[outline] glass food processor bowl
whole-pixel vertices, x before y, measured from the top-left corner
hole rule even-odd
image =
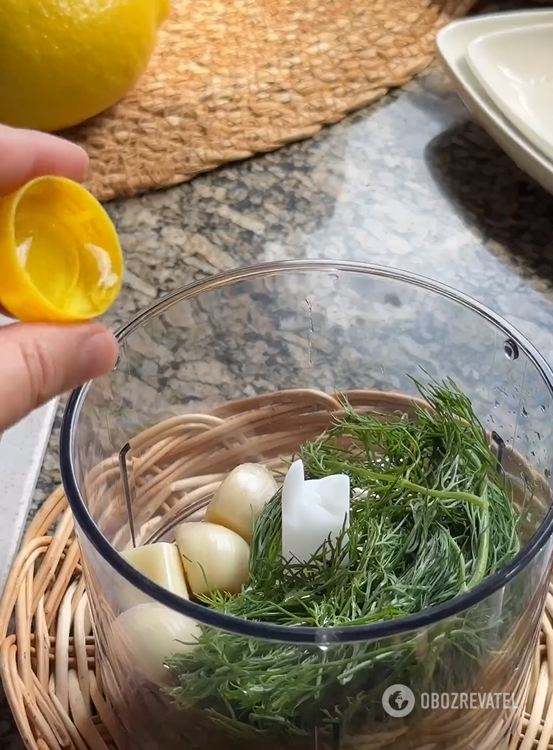
[[[61,462],[63,482],[76,524],[96,643],[98,669],[104,693],[120,722],[119,750],[370,750],[389,747],[413,750],[491,750],[508,747],[523,711],[548,587],[552,557],[551,466],[553,462],[552,372],[535,348],[507,323],[468,297],[418,276],[385,268],[349,262],[295,261],[262,265],[221,274],[177,291],[135,318],[119,332],[120,358],[114,372],[72,393],[62,425]],[[358,626],[306,627],[241,619],[176,595],[146,578],[120,554],[135,544],[174,540],[178,526],[201,519],[216,489],[232,469],[245,462],[264,463],[281,479],[287,462],[304,442],[320,436],[341,406],[335,394],[345,394],[352,406],[387,413],[410,412],[420,395],[414,381],[450,379],[464,392],[489,436],[501,471],[510,478],[521,550],[503,569],[452,599],[411,615]],[[177,674],[163,666],[165,659],[185,649],[187,667]]]

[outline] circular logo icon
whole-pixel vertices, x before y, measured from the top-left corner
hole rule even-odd
[[[415,705],[415,697],[413,692],[410,688],[400,684],[396,684],[387,688],[382,697],[382,704],[385,711],[391,716],[397,718],[401,718],[406,716],[411,713]]]

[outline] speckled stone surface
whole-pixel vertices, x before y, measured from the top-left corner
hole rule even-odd
[[[436,64],[410,85],[308,141],[287,147],[280,151],[200,177],[182,187],[108,205],[121,237],[128,271],[123,293],[108,321],[116,327],[166,293],[204,276],[243,265],[280,259],[325,258],[365,261],[417,272],[461,289],[505,317],[532,341],[549,361],[553,361],[553,198],[523,175],[471,119]],[[57,446],[60,420],[58,416],[33,505],[35,511],[60,481]],[[0,702],[0,747],[4,750],[22,750],[6,704]]]

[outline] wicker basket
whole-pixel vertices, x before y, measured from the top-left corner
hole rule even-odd
[[[82,575],[79,547],[75,537],[72,516],[62,489],[58,489],[46,502],[31,524],[9,578],[0,608],[1,675],[4,689],[27,750],[124,750],[121,727],[103,689],[101,676],[97,668],[88,599]],[[321,426],[340,405],[333,397],[313,391],[280,392],[278,409],[273,398],[261,397],[231,403],[207,415],[188,415],[171,419],[141,434],[133,442],[149,449],[141,454],[141,461],[158,478],[165,472],[165,483],[173,488],[178,487],[182,504],[182,479],[176,483],[175,471],[167,471],[168,462],[173,466],[180,464],[180,476],[183,477],[183,461],[197,466],[198,451],[203,453],[205,444],[213,445],[214,437],[226,444],[226,459],[210,459],[209,492],[213,492],[213,475],[229,469],[224,461],[236,460],[237,444],[251,453],[254,437],[257,452],[263,449],[265,457],[282,446],[281,430],[292,421],[298,430],[298,418],[308,432],[320,432]],[[516,684],[525,698],[519,731],[513,735],[509,748],[524,750],[552,748],[553,712],[553,588],[550,584],[530,681],[520,688],[520,679],[510,675],[505,680],[509,688]],[[366,391],[347,394],[353,406],[405,403],[405,397]],[[457,727],[466,748],[468,733],[474,738],[474,747],[493,747],[497,740],[483,736],[473,718],[471,726]],[[188,504],[204,496],[208,486],[199,487],[184,471],[184,482],[190,482]],[[166,511],[175,513],[179,503],[165,494],[163,502]],[[99,472],[112,471],[109,461],[98,467]],[[376,747],[373,739],[358,746]],[[486,672],[497,670],[492,661]],[[288,431],[288,451],[293,449]]]

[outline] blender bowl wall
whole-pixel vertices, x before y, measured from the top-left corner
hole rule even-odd
[[[116,551],[131,545],[118,453],[129,442],[125,464],[138,540],[162,534],[168,517],[183,521],[188,510],[181,484],[203,473],[186,440],[214,426],[206,415],[238,399],[275,394],[275,409],[293,399],[281,391],[295,389],[326,392],[372,389],[417,396],[416,380],[452,378],[467,395],[484,426],[494,435],[495,445],[516,490],[523,543],[528,543],[543,523],[550,506],[550,474],[553,424],[550,385],[520,340],[487,315],[418,279],[384,270],[313,263],[211,280],[154,311],[125,332],[118,369],[83,392],[65,431],[72,472],[90,519],[75,492],[67,492],[76,515],[105,688],[126,726],[128,747],[134,750],[229,748],[287,747],[308,750],[387,747],[436,748],[502,747],[520,710],[546,592],[552,544],[545,539],[538,554],[514,571],[504,585],[453,614],[438,613],[422,626],[361,637],[356,645],[322,635],[314,641],[284,647],[277,639],[228,632],[224,623],[203,626],[205,637],[236,638],[238,659],[234,681],[254,696],[255,684],[248,683],[247,654],[282,648],[284,666],[290,673],[289,694],[282,697],[280,722],[270,711],[274,704],[253,703],[251,719],[236,718],[215,686],[204,702],[186,701],[186,679],[182,676],[181,709],[177,711],[163,686],[147,678],[117,633],[116,619],[138,600],[152,601],[154,590],[144,595],[139,577],[130,582],[91,540],[91,522]],[[422,692],[511,692],[519,697],[516,708],[415,710],[405,718],[389,717],[381,709],[384,688],[400,683],[412,688],[420,703]],[[288,726],[298,704],[293,697],[306,663],[329,660],[351,664],[351,675],[336,680],[311,703],[293,734]],[[213,455],[229,455],[224,471],[245,460],[274,459],[279,449],[266,450],[256,426],[213,445]],[[298,448],[312,418],[311,406],[296,418],[298,444],[285,446],[287,455]],[[344,717],[339,727],[324,718],[329,706],[338,706]],[[351,697],[364,694],[361,706]]]
[[[113,374],[90,385],[72,431],[73,467],[93,521],[100,523],[105,494],[119,475],[117,456],[128,440],[132,441],[128,459],[131,493],[136,495],[131,459],[141,460],[131,438],[169,418],[210,411],[235,399],[292,388],[312,388],[327,392],[351,389],[373,389],[418,395],[412,377],[424,382],[451,377],[470,398],[483,425],[522,455],[529,467],[549,481],[553,435],[552,402],[544,377],[510,336],[470,308],[440,294],[399,279],[334,270],[280,273],[239,280],[226,286],[208,285],[198,295],[162,308],[124,338],[119,363]],[[102,461],[112,461],[112,472],[104,478],[90,482]]]

